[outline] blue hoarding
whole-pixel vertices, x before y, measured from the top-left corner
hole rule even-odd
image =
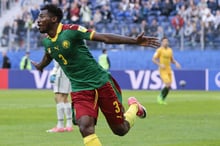
[[[113,77],[118,81],[122,89],[128,89],[147,90],[156,90],[160,89],[164,86],[159,75],[159,71],[157,70],[127,70],[123,71],[113,71],[111,72]],[[205,76],[205,70],[196,70],[192,71],[188,70],[175,70],[173,73],[173,81],[171,87],[174,90],[178,89],[185,90],[204,90],[206,89]],[[186,86],[183,87],[178,84],[182,80],[186,81]]]
[[[208,74],[208,80],[207,83],[208,81],[209,90],[220,90],[220,70],[210,70]]]
[[[112,75],[118,82],[122,89],[137,90],[160,90],[164,86],[160,78],[158,70],[120,70],[116,71],[111,71]],[[51,89],[52,85],[50,84],[49,79],[50,71],[45,70],[42,74],[36,70],[28,71],[12,70],[8,70],[8,88],[11,89]],[[204,70],[175,70],[173,73],[173,82],[171,86],[173,90],[181,89],[182,90],[206,90],[207,84],[207,72]],[[220,73],[217,71],[210,71],[209,82],[209,86],[211,90],[215,90],[219,89],[220,83]],[[186,80],[186,86],[182,88],[179,84],[179,80]]]
[[[49,71],[45,71],[42,73],[41,73],[38,71],[37,70],[27,71],[10,70],[9,73],[9,88],[22,89],[22,88],[27,89],[35,89],[33,88],[40,89],[50,89],[51,87],[51,85],[48,78],[50,73]]]

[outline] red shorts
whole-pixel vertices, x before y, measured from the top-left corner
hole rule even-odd
[[[93,117],[97,120],[99,108],[100,108],[104,115],[108,123],[115,124],[120,124],[124,122],[124,109],[122,105],[122,101],[121,90],[119,86],[116,81],[112,78],[111,80],[101,87],[97,89],[93,90],[88,90],[76,92],[71,92],[72,101],[72,105],[74,110],[74,117],[77,121],[81,116],[87,115]]]

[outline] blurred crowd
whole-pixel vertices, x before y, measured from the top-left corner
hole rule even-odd
[[[56,4],[63,8],[64,16],[63,23],[73,23],[82,25],[88,28],[93,29],[99,32],[111,32],[130,36],[134,37],[141,32],[144,31],[146,35],[157,37],[160,39],[164,36],[167,36],[170,40],[171,44],[174,49],[179,49],[184,46],[186,48],[192,49],[203,48],[209,48],[216,49],[220,41],[220,0],[44,0],[42,4],[32,4],[24,1],[21,5],[21,11],[14,20],[13,23],[5,22],[1,38],[1,45],[13,50],[25,49],[27,47],[27,43],[31,44],[31,49],[38,49],[41,45],[41,40],[42,36],[37,29],[36,21],[39,14],[41,5],[49,3]],[[88,42],[92,49],[97,49],[102,48],[97,43]]]

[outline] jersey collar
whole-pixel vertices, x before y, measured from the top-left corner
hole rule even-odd
[[[61,32],[63,24],[61,23],[60,22],[57,28],[57,31],[55,37],[51,38],[49,37],[53,43],[54,42],[57,40],[59,32],[60,33]]]

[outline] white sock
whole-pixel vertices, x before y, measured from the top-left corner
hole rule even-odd
[[[66,127],[72,127],[72,112],[71,103],[64,103],[64,110],[66,117]]]
[[[56,105],[57,111],[57,118],[58,122],[57,123],[57,128],[64,128],[64,103],[59,103]]]

